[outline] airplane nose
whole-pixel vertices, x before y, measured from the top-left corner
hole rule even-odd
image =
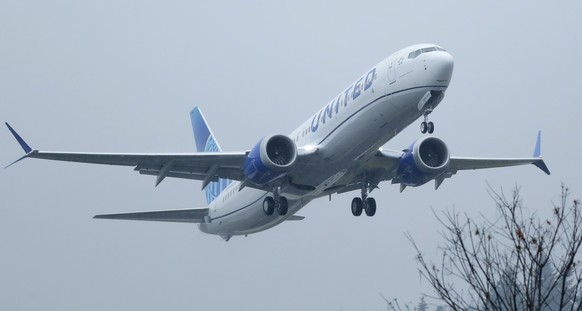
[[[454,62],[453,58],[451,54],[445,51],[439,51],[430,54],[430,58],[425,66],[425,70],[430,71],[433,78],[438,84],[447,86],[449,85],[454,67]]]

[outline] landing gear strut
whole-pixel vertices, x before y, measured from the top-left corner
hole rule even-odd
[[[361,197],[356,197],[352,200],[351,207],[352,214],[355,216],[360,216],[362,213],[362,211],[365,211],[366,215],[370,217],[374,216],[376,212],[376,202],[374,198],[368,197],[368,184],[369,183],[365,182],[362,187]]]
[[[269,216],[273,214],[275,209],[277,210],[278,214],[282,216],[287,214],[288,210],[288,201],[286,197],[280,195],[281,190],[280,187],[276,187],[273,192],[273,197],[269,196],[265,197],[263,204],[263,210],[265,214]]]
[[[430,108],[426,110],[424,114],[424,120],[425,121],[421,122],[420,129],[421,133],[425,134],[426,133],[432,134],[434,131],[434,129],[435,127],[433,122],[428,121],[428,115],[433,111]]]

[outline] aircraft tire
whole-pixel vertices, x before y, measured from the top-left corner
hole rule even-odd
[[[367,216],[371,217],[375,215],[376,211],[376,202],[374,198],[367,198],[365,202],[365,212]]]
[[[427,131],[430,135],[431,134],[434,132],[435,127],[433,122],[428,122],[427,125]]]
[[[277,206],[277,210],[279,214],[279,215],[283,216],[287,214],[288,210],[288,201],[285,196],[284,198],[282,196],[278,198]]]
[[[263,210],[265,214],[269,216],[273,214],[275,207],[275,202],[273,198],[273,197],[268,196],[264,199],[263,204]]]
[[[423,121],[424,122],[421,122],[420,126],[420,130],[422,134],[425,134],[427,131],[427,127],[428,127],[427,123]]]
[[[361,198],[357,197],[355,197],[352,201],[351,206],[351,210],[353,215],[356,216],[356,217],[361,215],[363,210],[363,202]]]

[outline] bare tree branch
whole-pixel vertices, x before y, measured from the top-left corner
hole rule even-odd
[[[530,214],[524,206],[517,186],[508,198],[503,191],[497,192],[490,187],[488,192],[495,203],[499,216],[491,221],[482,215],[479,223],[467,216],[461,217],[456,211],[444,212],[443,216],[435,215],[444,228],[442,235],[445,241],[439,248],[442,254],[440,264],[436,264],[426,259],[410,234],[405,234],[416,251],[420,276],[430,283],[437,297],[453,310],[582,310],[582,273],[579,250],[582,245],[582,214],[579,200],[569,200],[570,190],[562,185],[559,203],[552,206],[550,219],[542,220],[534,214]]]

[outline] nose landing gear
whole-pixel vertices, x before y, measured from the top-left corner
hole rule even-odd
[[[429,122],[423,121],[422,123],[421,121],[420,132],[424,134],[428,132],[430,134],[432,134],[434,131],[434,124],[433,122]]]
[[[426,133],[432,134],[434,131],[434,129],[435,127],[433,122],[428,121],[428,116],[432,111],[432,109],[427,109],[424,114],[424,120],[425,121],[421,122],[420,129],[421,133],[425,134]]]

